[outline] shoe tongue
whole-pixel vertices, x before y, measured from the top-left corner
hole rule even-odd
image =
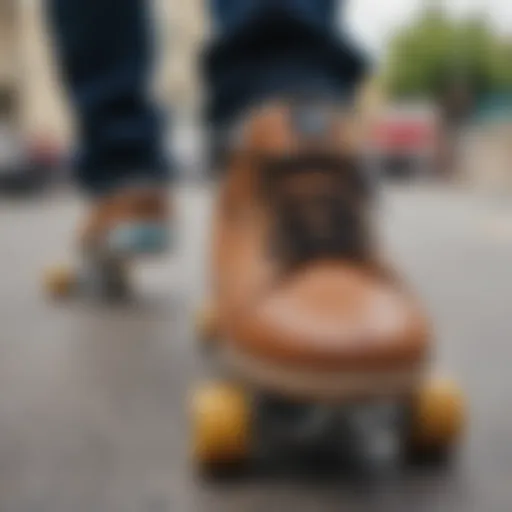
[[[290,119],[292,127],[297,136],[308,141],[315,140],[322,140],[329,136],[338,120],[339,114],[332,109],[325,105],[321,105],[312,103],[301,104],[293,105],[290,110]]]
[[[362,235],[361,228],[361,211],[357,196],[348,175],[344,174],[344,169],[301,166],[292,166],[281,173],[277,172],[272,178],[270,185],[271,200],[275,214],[277,230],[274,234],[282,251],[283,256],[292,263],[332,256],[344,256],[350,258],[361,252]]]
[[[300,99],[289,99],[291,100],[271,103],[252,110],[231,130],[230,145],[238,152],[254,155],[258,155],[263,158],[281,157],[314,152],[336,154],[340,156],[356,150],[353,141],[353,115],[339,105],[324,100]]]

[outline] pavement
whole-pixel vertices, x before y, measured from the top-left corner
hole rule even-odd
[[[470,404],[469,428],[453,464],[444,470],[413,471],[384,486],[362,486],[342,480],[311,481],[287,477],[213,484],[200,480],[195,474],[188,458],[188,429],[185,411],[190,391],[208,372],[195,346],[189,319],[204,293],[206,280],[205,261],[211,191],[202,184],[185,184],[178,191],[180,245],[175,255],[162,262],[149,262],[136,269],[137,298],[127,305],[115,307],[76,301],[60,304],[48,300],[40,284],[44,266],[72,258],[71,245],[73,229],[83,206],[70,191],[59,191],[29,200],[0,198],[0,512],[312,512],[357,511],[402,512],[509,512],[512,508],[512,340],[512,202],[480,197],[464,190],[423,187],[386,190],[378,214],[392,256],[422,297],[435,325],[438,346],[435,369],[457,379],[465,390]]]

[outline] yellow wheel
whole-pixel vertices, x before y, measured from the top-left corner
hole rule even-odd
[[[50,295],[55,298],[62,298],[67,297],[71,294],[76,282],[76,278],[75,274],[71,268],[63,266],[59,267],[55,267],[48,270],[45,275],[45,288]]]
[[[199,467],[206,469],[210,469],[215,466],[232,466],[242,463],[248,459],[250,451],[250,424],[251,414],[249,401],[245,391],[235,386],[227,384],[211,384],[200,388],[192,398],[192,429],[194,458]]]
[[[424,388],[420,389],[413,404],[413,411],[411,441],[413,451],[425,453],[431,452],[434,454],[448,451],[460,437],[466,420],[465,413],[465,401],[462,392],[456,384],[448,380],[438,379],[427,383]]]
[[[207,345],[213,342],[219,336],[219,329],[217,313],[215,308],[210,305],[206,305],[198,311],[195,323],[196,327],[196,331],[199,339],[203,344]]]

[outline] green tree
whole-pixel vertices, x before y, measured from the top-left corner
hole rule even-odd
[[[449,50],[454,48],[454,32],[449,22],[439,10],[429,10],[414,24],[408,27],[396,36],[391,45],[387,71],[387,77],[391,92],[397,96],[424,96],[432,94],[440,86],[439,82],[449,69],[452,56]]]
[[[448,89],[455,87],[460,90],[462,83],[474,97],[497,92],[512,92],[512,46],[498,38],[485,20],[477,19],[461,22],[455,22],[446,17],[441,9],[429,7],[418,20],[398,34],[391,44],[387,66],[387,81],[391,94],[397,97],[442,97]]]

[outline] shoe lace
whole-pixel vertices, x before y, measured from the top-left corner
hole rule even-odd
[[[277,257],[286,261],[288,265],[299,264],[309,260],[331,256],[357,260],[364,258],[368,251],[369,236],[366,224],[368,189],[359,163],[354,160],[337,156],[321,155],[309,155],[290,158],[274,159],[263,164],[264,188],[275,219],[271,245],[272,251]]]

